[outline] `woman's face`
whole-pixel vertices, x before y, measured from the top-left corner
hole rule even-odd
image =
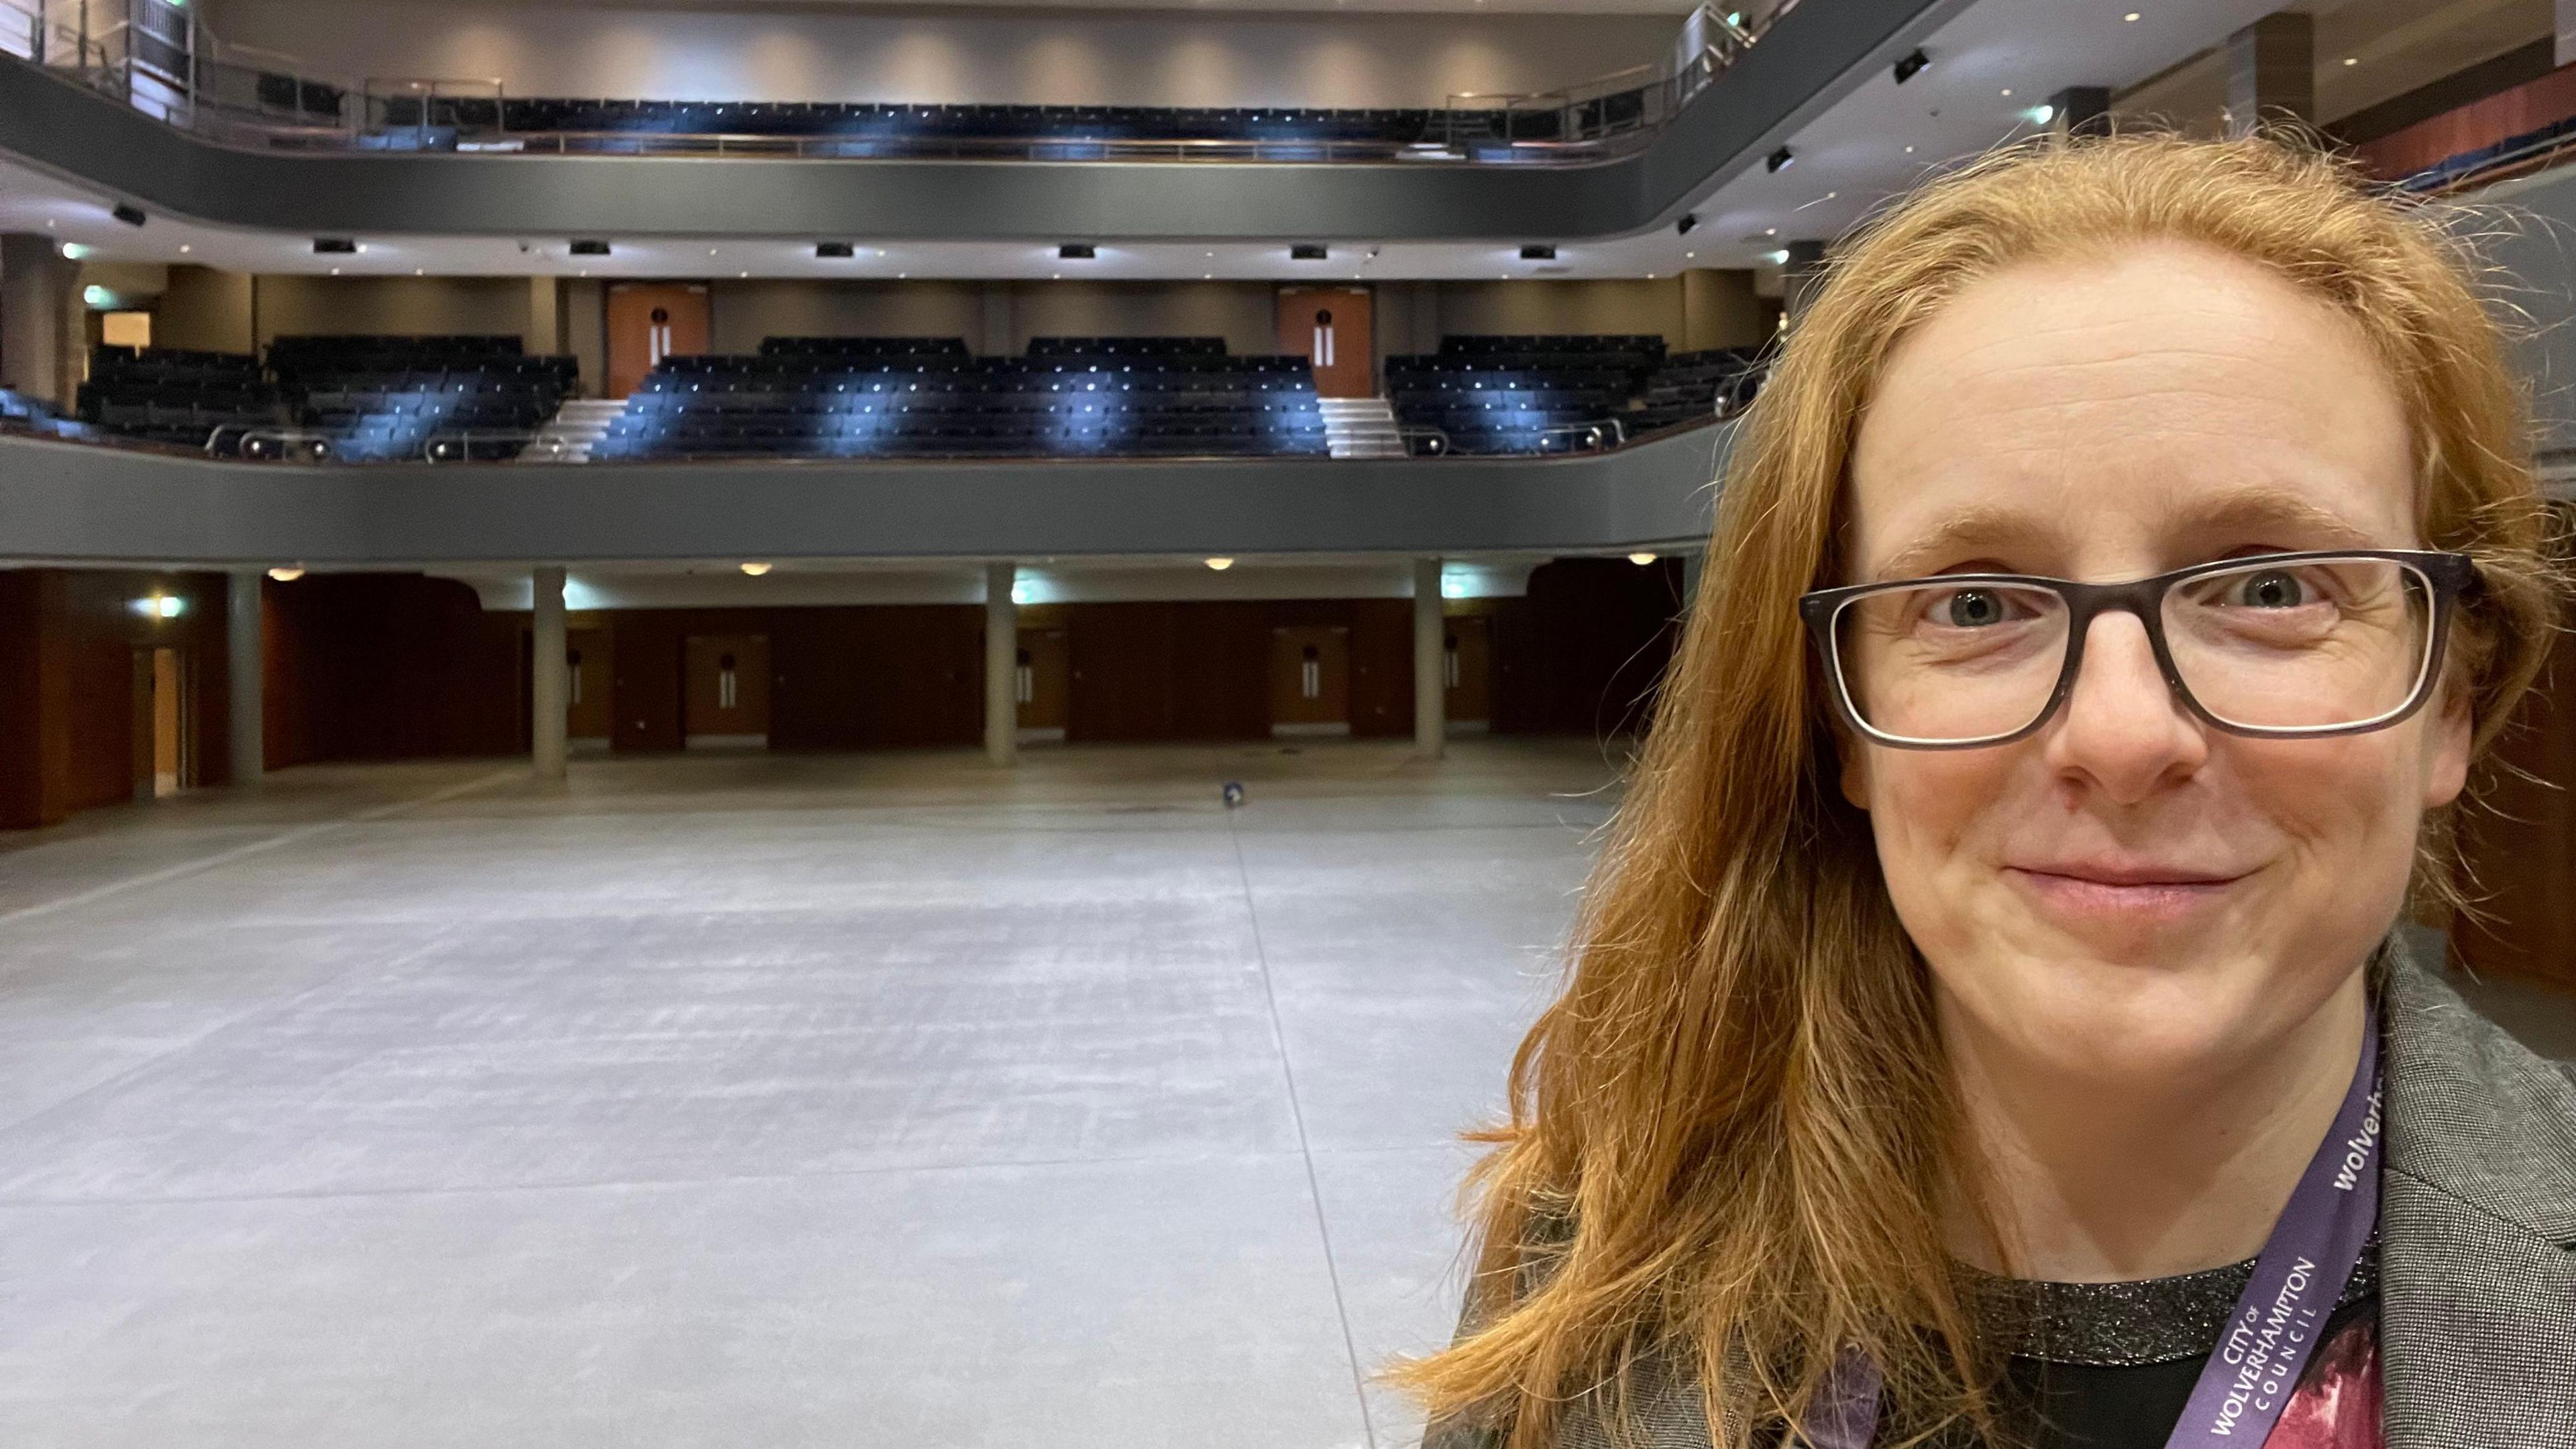
[[[2460,790],[2470,747],[2465,709],[2439,700],[2393,728],[2341,738],[2262,741],[2213,730],[2186,711],[2160,677],[2141,621],[2116,610],[2093,620],[2073,693],[2040,732],[2008,745],[1940,752],[1844,742],[1843,791],[1869,814],[1894,907],[1930,965],[1948,1022],[2073,1075],[2113,1079],[2248,1058],[2308,1019],[2363,961],[2401,908],[2421,814]],[[2019,265],[1974,283],[1898,346],[1868,406],[1851,460],[1847,582],[1974,570],[2122,581],[2232,554],[2345,547],[2418,548],[2410,432],[2390,377],[2346,318],[2252,263],[2192,244],[2141,243],[2104,257]]]

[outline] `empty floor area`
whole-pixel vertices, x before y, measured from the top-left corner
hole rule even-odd
[[[99,812],[0,852],[0,1440],[13,1446],[852,1445],[1386,1449],[1420,1437],[1408,1405],[1362,1380],[1389,1353],[1444,1342],[1458,1306],[1457,1132],[1499,1105],[1510,1050],[1543,1002],[1615,767],[1591,744],[1467,740],[1437,766],[1380,745],[1032,750],[1007,774],[968,754],[577,760],[568,787],[542,791],[506,762],[291,769],[261,787]]]
[[[1396,1449],[1421,1434],[1409,1405],[1366,1381],[1387,1355],[1445,1341],[1462,1286],[1452,1195],[1471,1153],[1455,1136],[1499,1108],[1509,1053],[1556,983],[1556,953],[1615,794],[1616,761],[1586,743],[1468,739],[1436,766],[1381,745],[1033,749],[1008,773],[966,754],[583,759],[559,789],[501,762],[296,768],[262,785],[98,812],[0,847],[0,1442],[15,1446],[787,1446]],[[2563,998],[2496,995],[2530,1034],[2576,1050]]]

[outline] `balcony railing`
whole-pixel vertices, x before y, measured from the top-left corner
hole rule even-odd
[[[434,151],[497,155],[694,156],[860,159],[1589,165],[1639,151],[1797,3],[1786,0],[1751,20],[1706,6],[1689,19],[1687,54],[1544,92],[1452,96],[1438,109],[1396,112],[1306,111],[1330,132],[1363,115],[1404,117],[1381,135],[1304,135],[1294,119],[1250,134],[1172,135],[1198,113],[1170,108],[723,106],[646,102],[533,101],[508,96],[497,79],[369,78],[353,86],[300,75],[289,58],[215,42],[190,9],[171,0],[125,0],[126,19],[100,27],[101,0],[0,0],[0,51],[18,55],[218,145],[269,151]],[[698,122],[689,112],[802,112],[785,124],[754,129]],[[622,109],[639,115],[635,125],[528,124],[551,110],[577,115]],[[1146,116],[1155,135],[1122,135],[1114,111]]]

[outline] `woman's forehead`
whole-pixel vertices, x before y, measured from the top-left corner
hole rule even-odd
[[[2192,533],[2264,525],[2318,547],[2337,524],[2357,542],[2402,543],[2412,536],[2412,462],[2406,414],[2391,377],[2355,324],[2330,306],[2252,263],[2199,247],[2155,243],[2100,257],[2018,265],[1972,283],[1901,342],[1880,374],[1855,441],[1844,513],[1854,575],[1891,576],[1889,561],[1990,535],[2067,548],[2123,529],[2140,546],[2189,547]]]

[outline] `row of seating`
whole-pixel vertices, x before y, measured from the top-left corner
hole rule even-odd
[[[1297,357],[1227,355],[1221,339],[1037,338],[1025,356],[968,358],[961,345],[850,350],[837,358],[813,339],[771,338],[757,355],[666,358],[635,392],[589,456],[604,461],[762,456],[818,457],[1197,456],[1319,455],[1326,452],[1326,430],[1307,360]]]
[[[1740,409],[1758,385],[1760,369],[1757,349],[1717,349],[1669,355],[1663,338],[1652,335],[1504,335],[1447,335],[1436,353],[1388,357],[1384,365],[1390,402],[1420,451],[1498,454],[1576,451],[1615,445],[1642,433]]]
[[[219,429],[281,428],[289,424],[290,416],[255,355],[100,344],[91,350],[89,375],[76,392],[78,416],[119,436],[199,448]]]
[[[2416,192],[2439,192],[2477,177],[2478,173],[2523,165],[2553,152],[2558,144],[2576,142],[2576,116],[2571,116],[2509,137],[2493,144],[2458,154],[2404,178],[2399,183],[2403,189]]]
[[[641,100],[597,98],[405,97],[383,100],[368,127],[380,133],[431,132],[448,144],[505,135],[621,134],[639,136],[732,136],[833,139],[901,145],[965,141],[1187,142],[1198,141],[1345,143],[1391,147],[1476,140],[1551,141],[1565,134],[1569,116],[1556,110],[1259,107],[1245,108]],[[1648,111],[1643,89],[1587,101],[1569,119],[1578,131],[1589,135],[1642,124]],[[279,87],[277,101],[289,102],[291,87]]]
[[[1636,432],[1671,426],[1712,416],[1730,416],[1750,403],[1762,377],[1758,348],[1724,348],[1672,354],[1648,379],[1632,427]]]

